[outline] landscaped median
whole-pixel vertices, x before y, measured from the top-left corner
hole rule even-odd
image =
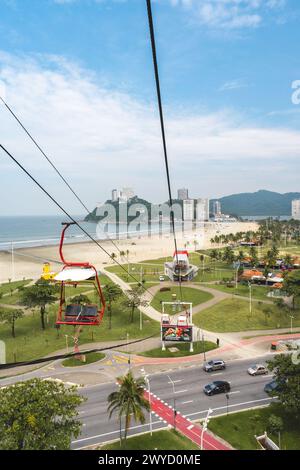
[[[120,441],[117,441],[99,448],[99,450],[195,450],[199,449],[194,443],[179,433],[173,430],[164,430],[160,431],[154,431],[152,435],[149,433],[142,434],[134,437],[129,437],[126,441],[122,440],[122,444],[120,447]]]
[[[94,363],[99,361],[105,358],[105,354],[96,352],[94,353],[90,353],[85,355],[85,361],[80,361],[82,360],[75,358],[77,357],[72,357],[68,358],[61,362],[64,367],[73,367],[82,366]]]
[[[162,350],[161,347],[150,350],[144,352],[139,354],[140,355],[145,357],[160,358],[172,358],[188,356],[195,355],[210,351],[215,349],[218,347],[215,343],[208,341],[193,342],[193,352],[190,352],[190,343],[175,343],[171,346],[166,347],[165,351]]]
[[[280,404],[273,404],[267,407],[234,413],[227,416],[212,418],[209,423],[209,429],[217,435],[225,439],[236,449],[243,450],[251,450],[260,449],[254,435],[262,435],[269,430],[268,435],[278,446],[279,436],[279,432],[272,433],[272,428],[270,422],[270,416],[275,416],[282,421],[282,429],[280,433],[281,447],[282,450],[298,450],[300,447],[300,434],[299,419],[294,414],[286,412]]]

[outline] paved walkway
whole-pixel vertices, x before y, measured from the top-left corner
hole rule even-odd
[[[201,436],[203,437],[203,450],[232,450],[231,446],[222,440],[207,432],[204,432],[202,436],[202,426],[195,424],[184,416],[178,411],[175,416],[174,408],[163,401],[158,397],[147,391],[145,391],[145,397],[151,404],[151,410],[161,419],[167,424],[170,425],[198,446],[201,447]]]

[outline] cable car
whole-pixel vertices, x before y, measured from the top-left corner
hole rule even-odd
[[[69,262],[65,260],[63,253],[63,247],[66,230],[75,223],[63,223],[64,227],[61,235],[59,251],[61,260],[64,265],[62,270],[54,277],[54,281],[60,284],[60,300],[57,318],[56,325],[88,326],[99,325],[102,321],[105,309],[105,302],[96,268],[88,262]],[[97,298],[97,302],[93,304],[68,303],[66,299],[65,290],[66,286],[79,286],[77,285],[93,286]]]

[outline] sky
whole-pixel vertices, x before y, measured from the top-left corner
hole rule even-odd
[[[0,0],[0,93],[89,208],[110,197],[112,188],[133,187],[139,196],[155,202],[168,199],[145,0]],[[189,187],[191,197],[219,197],[230,194],[265,189],[281,192],[299,191],[300,155],[300,69],[299,38],[300,4],[298,0],[152,0],[173,196],[179,187]],[[4,105],[0,103],[0,141],[71,213],[82,213],[82,208],[10,115]],[[0,215],[41,214],[57,214],[58,210],[1,151]]]

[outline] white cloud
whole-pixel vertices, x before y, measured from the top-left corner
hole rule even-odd
[[[104,198],[110,188],[129,184],[135,186],[139,193],[155,191],[152,200],[161,200],[165,194],[165,183],[159,122],[156,107],[139,101],[125,93],[105,88],[97,77],[62,58],[54,56],[15,57],[0,52],[0,80],[6,91],[6,99],[61,170],[73,181],[77,181],[77,188],[81,194],[89,194],[91,206],[99,198]],[[229,176],[232,167],[251,162],[252,172],[256,172],[257,164],[262,161],[278,162],[288,164],[289,159],[300,159],[300,134],[294,130],[243,125],[242,119],[233,112],[222,110],[216,113],[198,114],[170,112],[166,116],[166,127],[173,182],[181,181],[183,171],[190,185],[198,184],[203,168],[221,161]],[[55,175],[13,120],[4,107],[0,105],[1,142],[51,187]],[[0,171],[9,172],[10,165],[1,154]],[[211,187],[214,176],[212,175],[206,186]],[[234,181],[230,190],[234,191]]]
[[[244,88],[248,86],[244,79],[235,79],[234,80],[228,81],[222,84],[220,88],[219,87],[219,91],[228,91],[237,89]]]
[[[230,29],[253,28],[258,26],[262,23],[264,15],[267,11],[284,8],[286,0],[170,0],[172,6],[181,6],[187,10],[192,12],[193,16],[197,18],[200,23],[209,27],[218,28]]]

